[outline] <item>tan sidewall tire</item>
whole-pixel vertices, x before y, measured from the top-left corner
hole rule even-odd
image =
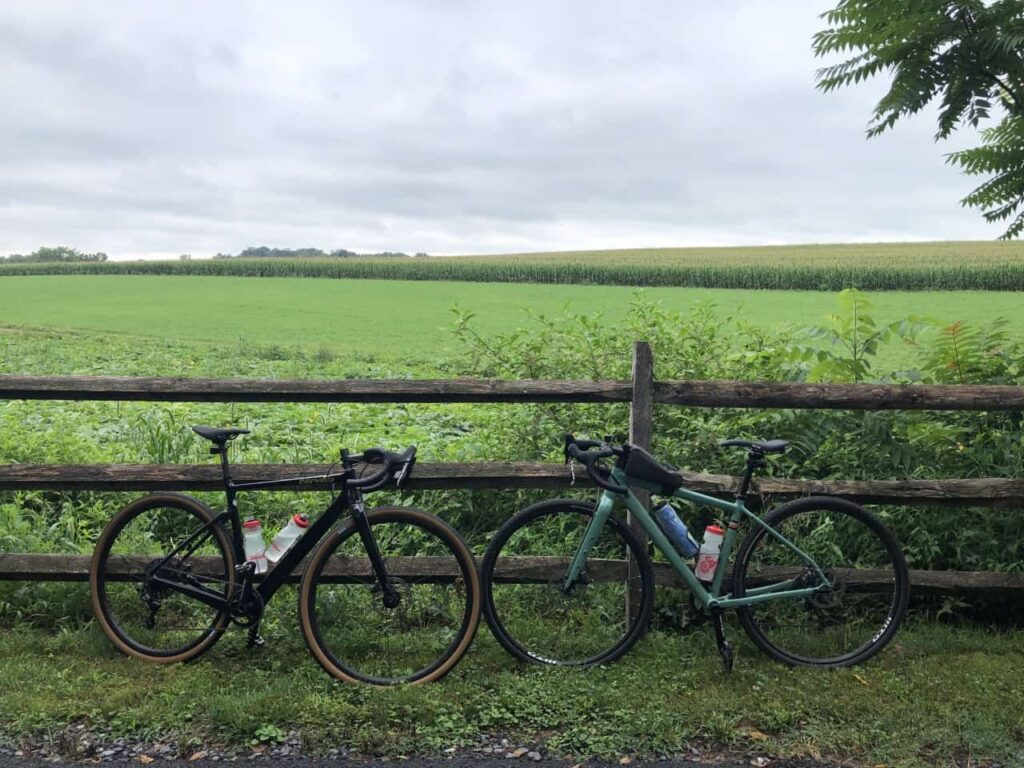
[[[448,673],[464,656],[475,636],[480,620],[482,603],[478,571],[474,557],[459,534],[446,522],[436,516],[418,509],[408,507],[387,506],[376,508],[367,514],[371,526],[378,517],[398,514],[421,522],[426,528],[444,533],[468,564],[469,580],[467,585],[472,601],[468,628],[460,643],[440,667],[421,678],[406,684],[415,685],[436,681]],[[335,548],[340,538],[349,534],[356,526],[350,519],[344,526],[328,536],[320,543],[303,572],[300,589],[299,602],[300,625],[307,644],[315,659],[331,675],[346,682],[358,684],[372,684],[348,674],[334,664],[323,651],[312,628],[310,612],[308,607],[313,575],[320,569],[321,563]]]
[[[100,604],[98,584],[101,555],[110,545],[110,538],[120,532],[123,520],[141,508],[162,506],[172,506],[192,511],[205,522],[210,522],[215,516],[205,504],[191,497],[178,494],[153,494],[132,502],[119,511],[107,525],[97,541],[91,561],[89,577],[90,596],[94,614],[101,629],[118,650],[125,654],[151,662],[168,664],[187,661],[200,655],[210,648],[221,636],[230,618],[227,611],[222,612],[213,631],[207,639],[186,652],[171,656],[156,656],[143,653],[127,645],[108,622]],[[228,573],[228,593],[234,588],[235,565],[233,550],[222,526],[217,526],[213,530],[224,551]]]

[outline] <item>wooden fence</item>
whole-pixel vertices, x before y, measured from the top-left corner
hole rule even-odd
[[[327,380],[323,381],[55,376],[51,377],[0,376],[0,399],[233,402],[458,402],[497,403],[549,402],[630,403],[630,442],[650,448],[654,405],[703,407],[879,410],[892,409],[994,411],[1024,411],[1024,387],[685,381],[656,381],[653,372],[653,357],[647,342],[635,343],[631,381],[388,380]],[[983,478],[932,480],[799,480],[765,478],[756,482],[756,490],[773,501],[820,493],[876,504],[1024,507],[1024,478]],[[216,490],[222,487],[218,465],[16,465],[0,465],[0,490],[107,491]],[[409,488],[564,488],[570,484],[569,469],[559,464],[484,462],[476,463],[417,464]],[[80,556],[0,553],[0,579],[77,581],[87,579],[88,558]],[[1024,589],[1024,575],[988,572],[912,571],[914,589],[942,593]],[[324,473],[327,465],[239,465],[232,466],[237,481],[265,480]],[[691,488],[714,496],[729,497],[739,485],[737,477],[683,472]],[[322,486],[305,483],[285,487],[295,491],[323,490]],[[672,584],[672,575],[663,571],[658,579]],[[578,472],[577,480],[585,483],[586,475]]]

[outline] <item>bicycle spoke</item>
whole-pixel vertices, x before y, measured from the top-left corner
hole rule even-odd
[[[435,533],[400,516],[394,520],[371,518],[371,529],[387,574],[389,591],[397,598],[397,604],[388,604],[385,591],[375,578],[338,580],[322,578],[317,581],[311,610],[319,643],[346,674],[381,683],[410,679],[425,673],[449,655],[466,634],[466,593],[457,586],[459,563],[447,542]],[[320,572],[342,571],[342,564],[365,563],[366,573],[373,572],[360,537],[353,533],[336,544]],[[422,575],[409,570],[416,567],[435,567],[439,572]],[[412,558],[423,558],[432,566],[417,566]]]
[[[654,585],[645,583],[644,569],[635,569],[631,577],[626,565],[633,551],[621,528],[609,521],[600,533],[591,550],[587,564],[576,583],[567,592],[564,588],[569,569],[591,520],[591,509],[571,503],[563,504],[553,502],[522,513],[507,524],[492,543],[485,560],[485,580],[488,597],[488,622],[503,645],[519,657],[543,663],[569,665],[592,664],[625,651],[638,635],[639,618],[626,613],[626,597],[632,592],[644,596]]]
[[[845,501],[808,499],[780,509],[778,515],[766,517],[774,529],[815,561],[832,584],[807,597],[762,602],[741,610],[740,617],[745,629],[762,648],[782,660],[793,663],[833,666],[857,662],[872,655],[886,642],[905,607],[905,563],[890,535],[865,511]],[[767,534],[757,533],[747,551],[740,556],[745,561],[737,566],[746,583],[734,586],[736,593],[771,580],[770,574],[802,571],[797,585],[805,588],[821,585],[820,578],[790,546]]]
[[[224,611],[210,606],[167,583],[172,582],[212,591],[227,598],[233,590],[233,575],[229,573],[221,541],[188,504],[173,501],[163,505],[157,500],[143,499],[136,505],[130,505],[113,524],[116,528],[101,538],[105,553],[102,570],[97,575],[98,600],[102,606],[105,631],[129,650],[146,657],[175,657],[187,654],[204,644],[223,625]],[[117,571],[128,563],[127,573]]]

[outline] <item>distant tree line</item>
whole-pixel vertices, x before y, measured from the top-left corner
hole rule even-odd
[[[41,247],[28,255],[14,254],[7,256],[0,256],[0,262],[11,263],[71,262],[105,262],[109,258],[104,252],[85,253],[73,248],[62,246],[57,247]]]
[[[246,248],[236,255],[219,253],[212,258],[219,259],[242,258],[296,258],[300,259],[319,258],[354,258],[377,257],[402,257],[409,258],[410,254],[398,252],[359,253],[344,249],[338,249],[327,251],[316,248],[275,248],[264,246]],[[426,257],[428,254],[419,251],[414,257]]]
[[[326,251],[316,248],[275,248],[261,246],[247,248],[236,254],[218,253],[213,256],[214,259],[292,258],[297,259],[321,258],[325,259],[383,257],[399,257],[410,258],[410,254],[399,252],[359,253],[344,249]],[[102,252],[85,253],[73,248],[60,246],[58,247],[41,247],[28,255],[16,254],[0,257],[0,263],[80,262],[104,262],[108,260],[107,254]],[[177,258],[183,262],[193,258],[191,254],[183,253]],[[413,257],[427,257],[428,253],[416,252]]]

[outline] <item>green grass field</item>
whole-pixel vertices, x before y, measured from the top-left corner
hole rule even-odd
[[[0,654],[8,683],[0,691],[0,745],[59,744],[79,724],[106,735],[172,744],[185,758],[204,744],[229,744],[245,753],[295,729],[313,751],[343,745],[363,754],[405,755],[471,748],[480,733],[511,737],[566,759],[683,752],[693,745],[708,759],[719,752],[838,758],[866,765],[923,766],[996,760],[1015,766],[1023,757],[1021,632],[970,626],[968,602],[916,606],[910,624],[881,656],[862,668],[825,673],[782,667],[756,651],[729,620],[739,653],[735,674],[723,678],[707,625],[681,635],[674,629],[687,615],[679,592],[659,590],[659,628],[619,663],[586,672],[527,668],[513,662],[482,628],[465,662],[439,685],[379,691],[335,684],[309,658],[295,627],[295,594],[281,594],[268,611],[266,649],[248,653],[236,631],[196,664],[156,668],[118,656],[90,621],[85,585],[2,582],[0,586]],[[450,334],[452,304],[477,314],[476,328],[492,342],[497,334],[539,323],[523,313],[606,312],[609,338],[636,295],[629,287],[182,276],[55,275],[0,278],[0,374],[190,375],[307,378],[465,375],[474,354]],[[236,445],[235,460],[253,462],[333,461],[339,447],[419,445],[423,461],[553,460],[566,428],[602,435],[626,430],[626,408],[599,404],[554,409],[546,405],[82,402],[12,400],[0,404],[0,463],[209,463],[208,447],[189,432],[189,423],[238,424],[254,430]],[[863,424],[830,412],[804,420],[775,412],[721,414],[661,409],[662,439],[687,448],[689,459],[669,455],[690,468],[727,472],[729,458],[714,443],[725,435],[831,436],[819,463],[813,451],[793,476],[1020,476],[1019,426],[1000,426],[991,415],[966,427],[932,413],[899,422],[889,413]],[[1016,517],[1003,510],[882,510],[915,566],[962,567],[1014,569],[1021,560]],[[113,510],[141,494],[12,492],[0,494],[0,551],[88,552]],[[678,310],[703,300],[761,326],[814,324],[839,307],[834,293],[650,288],[643,295]],[[376,494],[372,501],[410,501],[450,520],[479,553],[507,515],[551,491],[430,491]],[[916,314],[981,323],[1003,314],[1015,339],[1024,333],[1019,293],[954,292],[871,293],[878,321]],[[315,512],[324,494],[248,494],[244,507],[274,529],[295,512]],[[701,357],[728,358],[742,328],[696,333],[691,347],[671,347],[687,365]],[[582,336],[578,325],[556,338],[571,348],[603,347],[604,331]],[[896,469],[888,452],[892,445],[914,452],[910,465]],[[616,375],[628,375],[628,354],[621,344]],[[891,345],[886,364],[905,365],[900,348]],[[541,345],[562,363],[567,348]],[[740,355],[726,370],[727,379],[744,364]]]
[[[59,742],[61,732],[76,723],[102,727],[110,736],[174,744],[184,758],[206,744],[229,744],[247,751],[293,729],[301,731],[306,748],[316,752],[343,745],[365,755],[437,754],[451,746],[467,753],[480,733],[506,735],[573,763],[595,756],[611,761],[622,755],[686,754],[690,746],[708,758],[719,752],[843,760],[843,764],[921,768],[944,765],[987,765],[992,758],[1016,766],[1022,758],[1021,694],[1024,676],[1018,660],[1024,646],[1021,636],[924,624],[906,629],[885,653],[864,667],[826,672],[786,667],[767,659],[730,627],[739,649],[734,674],[724,676],[707,626],[685,635],[654,633],[618,662],[585,672],[525,666],[513,661],[482,628],[470,653],[449,677],[434,685],[376,690],[333,682],[309,657],[298,634],[290,594],[270,607],[275,619],[265,649],[245,650],[241,631],[233,631],[203,658],[187,665],[157,666],[119,656],[93,626],[48,635],[28,630],[0,631],[6,683],[0,690],[0,743]]]
[[[495,333],[532,324],[528,313],[558,315],[566,305],[574,313],[604,312],[610,334],[615,333],[615,322],[625,316],[637,289],[613,286],[535,285],[422,281],[272,279],[182,276],[53,275],[0,278],[0,326],[71,329],[179,339],[325,348],[351,358],[411,363],[455,354],[456,346],[449,332],[452,305],[477,314],[476,325],[482,333]],[[801,326],[818,323],[837,306],[831,292],[664,288],[645,288],[644,295],[671,310],[683,310],[698,302],[713,302],[723,316],[734,314],[764,328],[786,323]],[[960,320],[981,324],[999,315],[1009,319],[1011,335],[1024,335],[1024,316],[1021,295],[1009,292],[880,292],[870,296],[878,321],[892,321],[915,313],[948,323]]]

